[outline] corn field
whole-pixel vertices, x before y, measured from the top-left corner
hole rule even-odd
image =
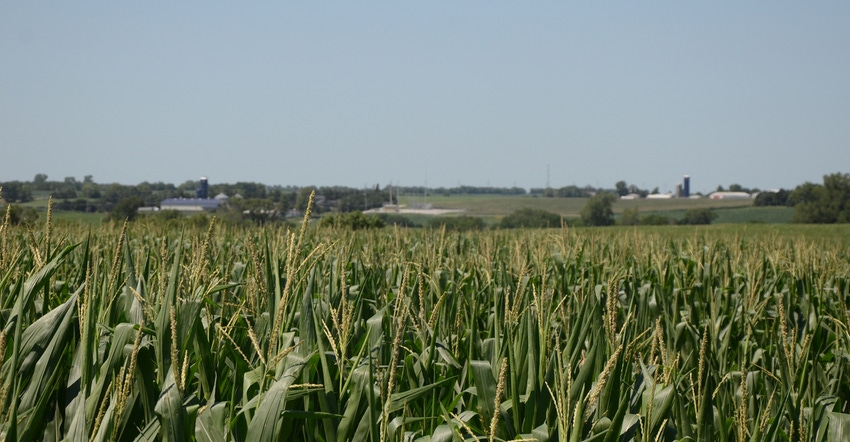
[[[177,228],[147,223],[96,228],[51,225],[50,219],[35,230],[3,224],[0,242],[0,439],[8,440],[389,441],[533,440],[542,441],[834,441],[850,439],[850,252],[837,245],[771,238],[756,240],[695,234],[687,239],[671,239],[638,230],[537,230],[464,233],[397,229],[355,232],[306,226],[239,229],[216,225]]]

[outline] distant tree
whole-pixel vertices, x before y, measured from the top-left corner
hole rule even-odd
[[[580,212],[583,225],[588,226],[608,226],[613,225],[615,221],[612,206],[617,199],[614,194],[607,192],[601,192],[590,198]]]
[[[262,199],[266,198],[266,186],[262,184],[253,182],[237,182],[235,186],[240,194],[245,198],[250,199]]]
[[[74,199],[64,199],[54,204],[54,208],[58,210],[68,211],[87,212],[94,212],[95,207],[89,203],[88,199],[80,198]]]
[[[381,228],[385,226],[384,221],[376,216],[366,215],[359,211],[354,212],[324,215],[321,219],[319,225],[322,227],[332,227],[349,229],[354,230]]]
[[[573,185],[567,186],[561,188],[556,191],[556,196],[560,197],[577,198],[581,198],[588,197],[589,195],[586,189],[583,189]]]
[[[108,219],[115,222],[121,222],[125,220],[134,221],[138,215],[138,208],[142,206],[143,202],[141,198],[134,196],[120,200],[111,211]]]
[[[257,225],[261,225],[278,220],[282,220],[284,214],[272,200],[259,198],[242,198],[229,201],[231,211],[235,211],[241,214],[242,218],[250,221]]]
[[[791,221],[802,223],[845,223],[850,222],[850,174],[837,173],[824,176],[824,184],[820,185],[807,182],[797,187],[789,196],[789,200],[795,207],[795,213]]]
[[[9,182],[0,183],[0,197],[7,202],[18,202],[22,203],[32,201],[32,195],[26,184],[19,181],[13,181]]]
[[[85,183],[82,188],[82,193],[85,198],[100,198],[101,194],[99,189],[97,185],[93,183]]]
[[[649,191],[642,189],[641,189],[635,185],[629,185],[628,190],[630,194],[634,194],[638,195],[643,198],[645,198],[649,193]]]
[[[16,205],[15,204],[8,206],[10,224],[15,225],[22,225],[33,226],[38,220],[39,216],[37,212],[33,207]],[[6,209],[2,212],[5,217]]]
[[[639,195],[641,197],[646,197],[650,192],[646,190],[642,189],[637,186],[633,184],[629,184],[624,181],[618,181],[615,185],[615,190],[618,196],[622,197],[631,194]]]
[[[446,228],[446,230],[460,231],[481,230],[485,229],[486,225],[482,218],[473,216],[463,215],[459,216],[447,216],[435,217],[428,221],[427,226],[431,228]]]
[[[419,227],[419,225],[408,217],[399,214],[389,213],[380,213],[375,215],[382,220],[386,226],[410,227]]]
[[[306,210],[309,203],[309,195],[313,192],[315,188],[311,186],[312,187],[305,187],[301,189],[298,193],[295,203],[295,209],[303,212]]]
[[[620,196],[624,196],[629,194],[629,189],[627,183],[624,181],[618,181],[615,185],[616,193]]]
[[[196,189],[200,186],[200,181],[194,180],[188,180],[181,184],[176,187],[178,197],[187,197],[194,198]]]
[[[677,223],[684,225],[705,225],[709,224],[718,217],[717,213],[709,209],[702,208],[700,209],[691,209],[686,211],[682,219]]]
[[[295,207],[296,200],[298,196],[296,192],[290,191],[284,191],[280,193],[277,203],[280,204],[281,210],[286,211],[291,209]]]
[[[54,199],[73,199],[77,197],[77,191],[72,187],[64,187],[57,190],[51,193]]]
[[[111,183],[113,184],[106,185],[103,189],[101,198],[105,201],[114,205],[122,200],[135,195],[135,188],[131,186],[127,186],[116,183]]]
[[[758,194],[754,200],[754,206],[785,206],[789,205],[789,199],[791,192],[785,189],[781,189],[775,192],[771,191],[765,191]]]
[[[499,228],[507,229],[514,228],[552,228],[561,226],[561,216],[544,210],[527,208],[523,208],[515,211],[501,219],[498,225]]]
[[[631,226],[640,224],[639,209],[636,207],[632,209],[625,209],[622,214],[620,218],[620,224],[626,226]]]
[[[651,214],[640,217],[640,225],[668,225],[671,223],[669,218],[662,215],[656,214]]]

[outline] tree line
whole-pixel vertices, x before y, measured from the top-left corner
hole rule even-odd
[[[508,188],[463,186],[443,188],[373,186],[361,189],[342,186],[270,186],[254,182],[210,184],[208,196],[227,195],[229,199],[221,214],[235,221],[247,221],[259,224],[285,219],[287,213],[297,214],[306,210],[310,194],[315,190],[317,197],[313,207],[314,214],[367,211],[387,203],[395,203],[398,193],[442,195],[470,194],[523,195],[572,198],[589,198],[580,220],[580,224],[592,226],[616,224],[611,206],[617,197],[632,193],[644,196],[659,190],[648,191],[618,180],[613,189],[571,186],[557,188],[534,188],[529,192],[517,187]],[[134,218],[139,208],[157,206],[167,198],[194,198],[200,181],[188,180],[178,185],[160,182],[132,185],[96,183],[90,174],[79,180],[70,176],[61,180],[49,180],[46,174],[37,174],[31,182],[14,181],[0,182],[2,200],[9,203],[25,203],[33,200],[35,195],[49,194],[54,198],[54,210],[111,213],[114,219]],[[794,223],[850,223],[850,173],[835,173],[823,176],[823,184],[807,182],[792,189],[759,192],[754,201],[754,206],[795,206]],[[626,225],[684,223],[690,224],[709,223],[717,216],[709,211],[689,213],[681,220],[670,220],[653,214],[641,216],[633,209],[624,211],[619,222]],[[556,226],[555,215],[525,212],[506,217],[504,229],[514,225],[541,226]],[[38,215],[31,207],[15,207],[11,213],[13,219],[27,221]],[[736,184],[732,184],[728,190],[753,191]],[[174,214],[164,214],[165,219]]]
[[[834,173],[823,176],[823,184],[807,182],[798,186],[794,190],[780,189],[776,191],[762,192],[757,195],[754,201],[754,206],[786,206],[795,207],[795,212],[791,222],[824,224],[835,223],[850,223],[850,173]]]

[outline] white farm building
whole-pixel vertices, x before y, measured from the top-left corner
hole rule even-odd
[[[711,194],[710,193],[709,198],[713,200],[721,200],[719,199],[728,200],[734,200],[751,199],[754,197],[750,194],[745,192],[715,192]]]
[[[174,210],[182,212],[191,212],[214,211],[219,208],[223,200],[217,199],[185,198],[171,198],[163,200],[160,204],[160,210]]]

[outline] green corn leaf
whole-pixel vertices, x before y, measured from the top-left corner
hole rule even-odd
[[[164,442],[178,442],[184,440],[184,413],[181,394],[179,392],[173,376],[173,370],[168,370],[165,380],[165,383],[155,407],[155,411],[159,421],[161,429],[160,436]]]
[[[227,433],[226,422],[226,413],[227,403],[219,402],[207,408],[199,413],[195,421],[195,437],[198,442],[217,442],[224,441]]]
[[[248,427],[246,442],[267,442],[279,440],[282,421],[282,416],[286,401],[288,389],[298,377],[304,366],[304,361],[291,354],[287,357],[290,361],[282,376],[272,384],[268,391],[264,392],[255,414]]]

